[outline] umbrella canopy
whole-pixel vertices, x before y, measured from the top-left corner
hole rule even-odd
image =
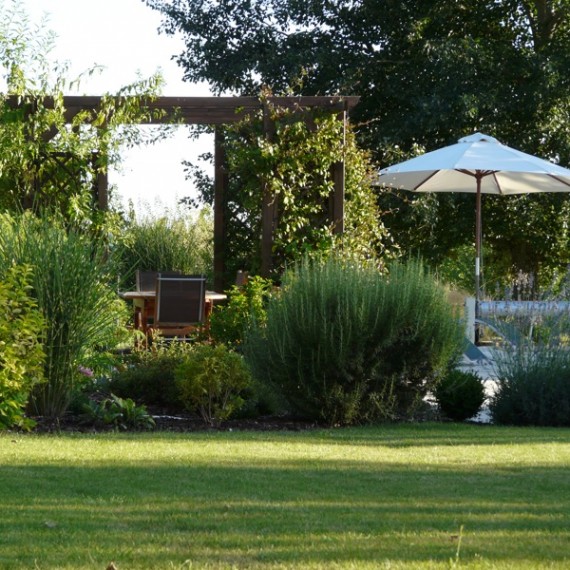
[[[476,310],[477,314],[480,294],[480,257],[482,240],[481,205],[481,193],[503,195],[544,192],[570,192],[570,170],[501,144],[497,139],[480,133],[476,133],[461,139],[455,144],[380,170],[377,184],[418,192],[467,192],[476,194],[476,257],[475,268]]]
[[[414,158],[390,167],[380,170],[378,184],[386,185],[418,192],[460,192],[500,194],[504,195],[543,192],[570,191],[570,170],[545,160],[527,154],[502,144],[495,138],[479,133],[460,139],[458,143]],[[475,181],[480,180],[479,190]]]

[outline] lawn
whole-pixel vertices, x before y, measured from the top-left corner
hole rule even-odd
[[[0,569],[104,569],[113,560],[118,570],[192,568],[514,568],[570,568],[570,429],[505,428],[470,425],[422,424],[297,432],[237,432],[178,434],[0,435]]]

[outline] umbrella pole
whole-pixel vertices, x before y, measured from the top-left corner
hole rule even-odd
[[[475,271],[475,319],[479,319],[480,315],[480,306],[479,308],[481,293],[480,289],[481,279],[481,251],[482,247],[481,196],[481,180],[482,176],[480,172],[476,172],[476,229],[476,248]],[[477,324],[475,326],[475,341],[478,342],[479,338],[479,328]]]

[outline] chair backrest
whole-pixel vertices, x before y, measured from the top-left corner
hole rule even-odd
[[[156,285],[155,326],[175,327],[200,323],[204,321],[205,307],[205,287],[206,279],[202,276],[183,276],[165,277],[161,274],[157,280]]]
[[[156,288],[156,281],[159,275],[158,271],[146,271],[136,270],[136,287],[138,291],[154,291]]]
[[[248,271],[238,270],[236,277],[235,285],[239,288],[241,288],[247,284],[249,277],[249,273]]]

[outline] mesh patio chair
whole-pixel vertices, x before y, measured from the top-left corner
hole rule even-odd
[[[156,281],[156,297],[154,321],[151,332],[158,331],[161,336],[168,337],[184,337],[201,330],[205,317],[205,276],[185,276],[179,275],[166,277],[162,273]]]
[[[154,291],[156,287],[156,281],[159,275],[158,271],[148,271],[136,270],[136,289],[139,291]]]

